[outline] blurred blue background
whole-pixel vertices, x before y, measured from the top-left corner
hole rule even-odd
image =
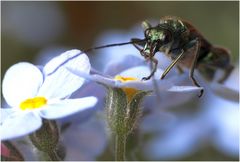
[[[239,48],[239,2],[190,2],[1,2],[1,81],[7,68],[16,63],[22,61],[27,61],[39,64],[44,63],[52,57],[68,49],[77,48],[82,50],[97,45],[105,44],[96,40],[102,39],[100,36],[109,31],[114,31],[127,32],[132,31],[133,27],[139,26],[137,30],[141,30],[141,21],[146,19],[153,20],[159,20],[160,17],[168,15],[178,16],[191,22],[211,43],[223,46],[231,50],[233,61],[238,69]],[[238,160],[238,151],[235,146],[239,143],[238,139],[239,131],[234,133],[233,137],[227,133],[211,144],[212,138],[211,134],[222,131],[221,125],[230,128],[223,131],[234,131],[238,130],[238,120],[236,116],[231,118],[229,117],[237,112],[238,104],[229,103],[225,105],[217,98],[205,98],[204,102],[189,103],[184,105],[182,109],[173,109],[174,113],[184,117],[166,133],[162,134],[158,132],[154,135],[153,142],[146,145],[147,150],[143,149],[144,155],[138,155],[138,159],[145,160],[163,160],[167,159],[174,160]],[[209,131],[202,122],[207,119],[207,121],[214,120],[215,125],[213,130]],[[103,151],[98,155],[100,160],[107,160],[111,157],[108,151]],[[232,86],[233,84],[238,91],[238,70],[234,74]],[[193,142],[186,139],[200,140],[201,146],[197,150]],[[222,145],[220,141],[224,142],[226,138],[234,144]],[[134,137],[130,137],[130,149],[134,144]],[[163,156],[158,156],[161,152],[156,150],[166,150],[166,153],[162,152]],[[97,52],[90,53],[92,60]],[[211,112],[198,110],[203,107]],[[216,109],[211,109],[210,103],[215,105]],[[225,107],[234,107],[230,112]],[[193,134],[192,136],[185,136],[184,133]],[[223,118],[223,120],[217,121],[213,119]],[[168,141],[171,143],[162,143],[162,140]],[[152,137],[152,135],[146,135],[147,139]],[[229,115],[228,119],[224,119],[227,115]],[[172,139],[176,139],[175,144]],[[223,109],[219,110],[222,105]],[[118,38],[113,39],[118,41]],[[233,126],[233,130],[230,129]]]

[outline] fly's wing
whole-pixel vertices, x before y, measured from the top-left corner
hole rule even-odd
[[[183,24],[188,28],[189,32],[189,36],[191,40],[196,39],[194,38],[199,38],[202,43],[201,42],[202,46],[206,46],[210,48],[211,44],[208,40],[207,42],[207,40],[199,30],[197,30],[197,28],[192,25],[192,24],[185,20],[182,20]]]
[[[224,71],[224,73],[222,77],[217,81],[221,83],[223,82],[227,79],[231,72],[233,68],[233,65],[231,65],[230,55],[230,51],[229,50],[222,47],[214,46],[208,42],[205,38],[193,25],[186,21],[182,21],[187,27],[189,29],[190,35],[190,39],[193,39],[197,37],[199,38],[201,42],[199,58],[198,59],[198,69],[203,76],[208,80],[210,81],[214,79],[215,73],[217,69],[220,69]]]

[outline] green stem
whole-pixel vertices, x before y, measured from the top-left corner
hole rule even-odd
[[[115,161],[125,161],[126,146],[127,136],[128,135],[115,135]]]
[[[53,151],[48,152],[48,155],[52,161],[61,161],[64,159],[61,159],[55,150],[51,150]]]

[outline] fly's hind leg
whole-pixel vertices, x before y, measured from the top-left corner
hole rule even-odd
[[[212,46],[211,49],[211,51],[215,57],[211,58],[211,63],[212,63],[214,67],[222,69],[224,71],[224,75],[218,80],[219,83],[223,83],[229,76],[234,68],[234,67],[231,63],[230,55],[230,51],[229,50],[222,47],[216,46]]]
[[[194,46],[196,46],[197,50],[196,48],[193,61],[191,65],[189,76],[191,79],[194,85],[198,87],[201,87],[199,83],[198,83],[194,77],[194,71],[196,67],[198,57],[199,57],[200,41],[197,39],[190,41],[188,45],[186,45],[190,47],[186,47],[188,48],[191,47],[190,48]],[[199,98],[200,97],[203,95],[204,90],[202,89],[200,92]]]
[[[230,65],[228,67],[224,69],[224,74],[222,78],[218,80],[219,83],[223,83],[229,76],[234,68],[234,66]]]
[[[184,72],[184,70],[182,69],[183,68],[178,65],[176,65],[178,73],[181,74],[185,73]]]

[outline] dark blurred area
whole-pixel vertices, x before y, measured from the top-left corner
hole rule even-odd
[[[141,21],[148,19],[153,19],[158,20],[161,16],[172,15],[180,17],[189,21],[212,43],[224,46],[231,50],[234,60],[237,60],[239,51],[238,49],[239,21],[238,2],[1,2],[2,6],[2,28],[1,35],[2,48],[1,52],[2,56],[1,77],[2,78],[7,68],[13,64],[20,61],[33,61],[36,56],[43,49],[52,46],[62,46],[72,48],[86,49],[92,46],[95,40],[102,32],[115,29],[127,30],[138,23],[141,29]]]
[[[102,33],[111,30],[129,30],[138,24],[141,29],[141,22],[146,19],[149,20],[159,20],[160,17],[170,15],[176,16],[189,21],[212,43],[228,48],[231,51],[234,64],[238,64],[239,52],[239,1],[231,2],[207,2],[203,1],[199,2],[124,2],[41,2],[6,2],[1,2],[1,43],[1,81],[8,67],[20,61],[26,61],[34,63],[39,63],[38,59],[41,57],[41,53],[45,50],[49,50],[54,49],[53,52],[57,52],[55,49],[63,50],[76,48],[83,50],[98,44],[97,39]],[[207,146],[189,156],[178,160],[236,160],[236,158],[227,155],[220,152],[211,146]],[[99,159],[106,160],[108,155],[103,154]],[[130,136],[129,141],[135,138]],[[96,53],[89,53],[89,55],[98,54]],[[115,44],[120,42],[111,42]]]

